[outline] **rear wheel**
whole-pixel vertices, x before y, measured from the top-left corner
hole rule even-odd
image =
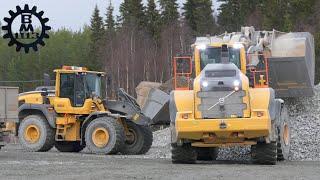
[[[279,131],[277,146],[277,159],[278,161],[282,161],[286,159],[288,159],[289,155],[290,147],[290,128],[289,117],[287,111],[287,110],[284,106],[281,112],[281,115],[278,129],[279,129],[278,133]]]
[[[78,141],[74,142],[62,141],[56,141],[55,146],[58,151],[63,152],[79,152],[84,149],[85,146],[80,144],[82,143]]]
[[[196,149],[197,151],[197,160],[208,161],[216,160],[218,153],[218,148],[198,148]]]
[[[126,121],[127,127],[128,130],[124,147],[121,151],[124,154],[144,154],[150,150],[153,140],[153,135],[151,130],[149,127],[138,125],[131,121]]]
[[[257,143],[256,145],[252,145],[251,148],[251,155],[254,163],[259,164],[273,165],[276,164],[277,158],[277,146],[276,142],[272,142],[270,143]]]
[[[171,145],[172,159],[172,163],[182,163],[191,164],[196,162],[197,157],[197,153],[195,148],[190,145],[192,144],[183,144],[182,146],[178,146],[176,143],[172,143]]]
[[[26,117],[21,121],[18,132],[18,137],[21,144],[24,149],[30,151],[47,151],[51,149],[54,145],[55,132],[53,128],[51,128],[47,121],[43,116],[37,115],[31,115]]]
[[[88,126],[86,129],[85,134],[85,139],[86,145],[91,152],[97,154],[113,154],[118,152],[123,148],[125,139],[124,131],[123,127],[116,119],[109,117],[102,117],[100,118],[94,119]]]

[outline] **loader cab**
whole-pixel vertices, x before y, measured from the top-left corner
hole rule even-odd
[[[193,45],[194,52],[192,57],[174,57],[173,61],[174,83],[174,90],[188,90],[192,89],[192,83],[190,83],[190,80],[199,76],[201,72],[207,65],[212,64],[219,64],[223,63],[230,62],[236,65],[240,70],[245,75],[247,70],[246,65],[246,54],[245,49],[243,45],[239,43],[228,44],[222,43],[215,43],[211,44],[201,44]]]
[[[56,111],[65,112],[72,110],[79,111],[78,113],[82,114],[90,111],[91,106],[93,97],[101,97],[102,93],[101,92],[101,84],[103,73],[101,72],[88,71],[86,68],[70,66],[63,66],[62,69],[55,70],[56,74],[56,87],[55,102],[54,104]]]
[[[205,68],[206,65],[211,64],[218,64],[223,63],[224,59],[228,57],[228,61],[234,64],[244,73],[246,72],[246,58],[244,46],[241,44],[232,44],[234,45],[229,44],[215,43],[216,44],[204,45],[196,45],[194,49],[194,57],[196,73],[196,76],[200,75],[201,71]],[[224,50],[222,49],[225,48]]]

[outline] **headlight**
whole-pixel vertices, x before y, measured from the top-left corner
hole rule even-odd
[[[239,87],[240,83],[240,81],[239,80],[235,80],[233,83],[233,84],[235,87]]]
[[[239,90],[240,81],[239,80],[235,80],[233,83],[234,87],[234,90],[237,91]]]
[[[196,46],[197,48],[197,49],[201,50],[205,50],[207,47],[207,45],[205,44],[200,44]]]
[[[202,87],[208,87],[208,81],[203,81],[202,83]]]

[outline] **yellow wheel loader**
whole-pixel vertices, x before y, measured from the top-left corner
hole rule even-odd
[[[94,154],[114,154],[118,153],[127,154],[145,154],[150,148],[153,140],[152,133],[148,125],[150,119],[143,114],[134,99],[121,89],[119,91],[117,100],[101,100],[101,83],[104,73],[100,72],[90,71],[83,67],[67,66],[63,66],[62,69],[55,70],[56,76],[55,87],[45,87],[37,88],[36,91],[26,92],[19,95],[19,108],[18,112],[19,120],[17,124],[18,130],[17,134],[20,142],[24,149],[31,151],[49,151],[54,145],[60,152],[79,152],[85,147]]]
[[[314,83],[314,58],[313,37],[308,33],[281,33],[274,31],[256,31],[251,27],[245,27],[241,32],[227,33],[220,36],[198,38],[193,46],[194,52],[192,57],[175,58],[174,69],[175,80],[181,75],[191,81],[191,85],[182,85],[175,81],[175,90],[171,92],[169,105],[171,125],[172,163],[193,163],[197,160],[213,160],[217,157],[218,147],[239,146],[251,146],[251,154],[254,162],[260,164],[274,164],[278,161],[288,159],[290,146],[290,120],[284,102],[280,97],[291,97],[312,96]]]

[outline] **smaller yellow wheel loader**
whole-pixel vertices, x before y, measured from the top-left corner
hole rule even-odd
[[[79,152],[85,147],[94,154],[114,154],[118,153],[127,154],[145,154],[150,148],[153,140],[152,133],[148,125],[151,120],[142,114],[140,108],[137,104],[134,99],[121,89],[119,91],[117,100],[101,100],[101,83],[104,73],[100,72],[90,71],[83,67],[67,66],[63,66],[62,69],[55,70],[56,76],[55,87],[45,87],[37,88],[36,91],[26,92],[19,95],[19,121],[17,124],[18,130],[17,134],[20,142],[24,149],[31,151],[49,151],[54,145],[60,152]]]

